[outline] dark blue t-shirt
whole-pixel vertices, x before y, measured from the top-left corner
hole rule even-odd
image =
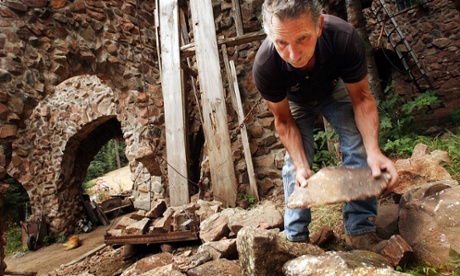
[[[305,103],[318,100],[330,94],[340,77],[346,83],[352,83],[360,81],[366,76],[367,72],[366,51],[363,43],[355,28],[347,22],[337,17],[330,15],[324,15],[325,18],[321,36],[318,39],[315,51],[315,66],[312,72],[308,74],[303,70],[292,66],[281,58],[277,52],[272,41],[267,37],[262,44],[257,53],[253,67],[253,72],[255,83],[263,98],[272,102],[278,102],[282,100],[286,97],[291,101],[301,103]]]

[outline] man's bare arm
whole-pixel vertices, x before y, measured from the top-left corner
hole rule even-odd
[[[380,176],[382,170],[386,170],[391,174],[392,179],[387,188],[387,191],[391,191],[396,185],[399,177],[393,162],[389,159],[381,152],[378,141],[379,137],[379,117],[376,102],[369,90],[368,78],[367,76],[362,80],[355,83],[346,83],[347,89],[352,101],[355,115],[355,121],[363,139],[367,154],[367,160],[374,177]]]
[[[288,152],[293,162],[296,169],[296,181],[297,185],[306,186],[307,184],[307,180],[312,174],[303,146],[300,132],[292,116],[287,98],[279,102],[276,103],[265,100],[267,105],[275,117],[275,127],[281,141]]]

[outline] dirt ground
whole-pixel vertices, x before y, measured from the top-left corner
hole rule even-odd
[[[59,243],[40,248],[35,251],[30,251],[24,256],[14,258],[10,256],[5,259],[7,266],[6,272],[35,272],[39,275],[43,275],[50,271],[60,268],[62,264],[65,265],[80,259],[93,250],[103,245],[104,245],[104,236],[108,228],[109,230],[110,225],[106,226],[100,226],[88,233],[78,234],[82,244],[80,247],[70,250],[65,251],[66,247],[65,244]]]
[[[114,226],[120,218],[111,221],[111,225],[103,226],[100,225],[92,231],[88,233],[83,233],[78,235],[82,243],[80,247],[70,250],[65,251],[65,244],[60,243],[40,248],[35,251],[30,251],[25,255],[18,257],[8,256],[5,260],[7,267],[6,272],[35,272],[39,275],[45,275],[50,271],[56,270],[62,266],[71,266],[71,264],[83,258],[97,248],[101,248],[104,244],[104,236],[109,228]],[[116,194],[126,190],[132,190],[131,174],[128,166],[120,169],[110,172],[94,180],[95,183],[105,183],[108,187],[107,194]]]

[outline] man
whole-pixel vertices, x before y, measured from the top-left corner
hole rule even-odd
[[[312,176],[311,168],[314,155],[314,145],[313,130],[316,117],[320,113],[330,122],[339,135],[343,166],[371,168],[373,177],[378,178],[384,169],[391,174],[392,179],[386,190],[391,191],[397,183],[398,175],[393,162],[381,153],[378,143],[379,119],[376,103],[369,90],[367,71],[366,52],[362,41],[353,26],[338,18],[330,15],[323,15],[321,6],[317,0],[265,0],[262,9],[264,29],[268,36],[259,49],[254,63],[253,72],[256,85],[275,118],[275,126],[281,140],[287,151],[283,171],[283,178],[286,202],[296,186],[308,186],[308,178]],[[347,245],[352,248],[379,252],[386,243],[375,235],[376,227],[372,221],[377,215],[377,199],[373,197],[366,200],[349,202],[343,207],[343,215]],[[310,209],[285,209],[284,221],[287,238],[291,241],[309,241],[308,226],[311,220]]]

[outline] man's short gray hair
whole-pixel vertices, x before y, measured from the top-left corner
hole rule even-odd
[[[315,25],[319,26],[319,19],[321,15],[322,11],[322,7],[318,0],[265,0],[262,7],[263,25],[265,33],[270,36],[270,24],[273,17],[275,16],[281,20],[289,20],[296,19],[302,15],[306,14],[310,15]]]

